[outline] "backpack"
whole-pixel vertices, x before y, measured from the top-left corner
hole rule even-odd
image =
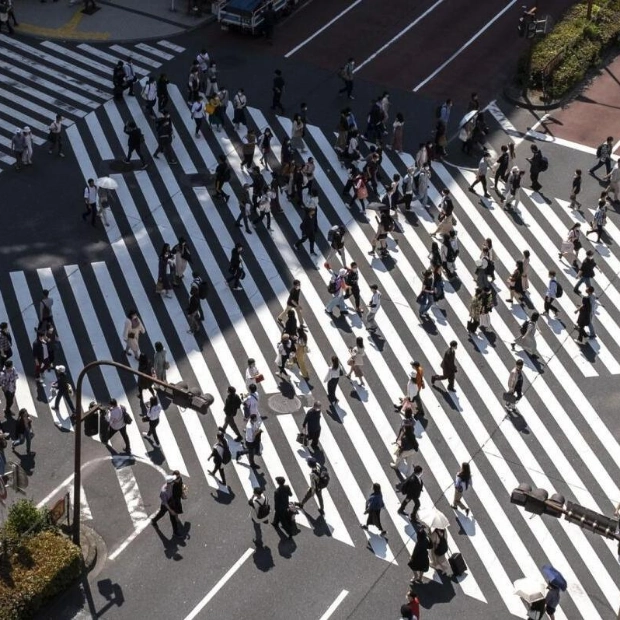
[[[256,511],[257,518],[259,519],[263,519],[267,518],[270,513],[270,506],[267,500],[265,500],[265,503],[259,505]]]
[[[386,225],[385,227],[387,232],[391,232],[394,231],[395,227],[394,219],[390,218],[389,221],[386,221]]]
[[[547,171],[549,167],[549,161],[547,157],[546,156],[542,156],[541,161],[541,171]]]
[[[336,275],[333,275],[328,285],[327,289],[329,294],[335,295],[338,291],[340,287],[340,277]]]
[[[335,236],[339,229],[339,225],[334,225],[328,230],[327,237],[328,242],[332,243]]]
[[[223,449],[222,456],[222,463],[224,464],[228,464],[231,460],[231,452],[227,442],[225,440],[222,445]]]
[[[602,153],[603,144],[602,144],[598,146],[596,152],[596,157],[599,158],[601,157]]]
[[[563,288],[559,282],[556,282],[556,298],[558,298],[562,297],[564,290],[563,292]]]
[[[529,319],[526,319],[520,327],[520,333],[523,337],[526,333],[528,328],[529,323]]]
[[[330,476],[328,471],[325,466],[320,466],[320,469],[318,473],[318,489],[325,489],[328,485],[330,481]]]
[[[198,295],[201,300],[203,300],[207,298],[208,289],[208,285],[206,281],[201,281],[199,285],[198,286]]]
[[[251,411],[249,401],[249,397],[243,401],[242,405],[242,409],[243,415],[245,419],[248,419],[251,413]]]

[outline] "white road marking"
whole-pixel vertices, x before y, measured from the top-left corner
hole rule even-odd
[[[349,593],[347,590],[343,590],[336,598],[319,620],[328,620],[333,614]]]

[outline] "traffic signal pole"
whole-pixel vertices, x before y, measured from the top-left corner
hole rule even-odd
[[[150,382],[163,387],[175,403],[206,413],[214,398],[208,394],[198,394],[194,391],[187,388],[165,382],[120,363],[108,360],[96,360],[86,365],[79,373],[76,384],[76,412],[75,416],[74,479],[73,508],[73,525],[72,538],[74,543],[79,546],[80,542],[81,478],[82,424],[84,419],[100,409],[99,405],[92,407],[83,414],[82,409],[82,387],[84,378],[92,368],[103,366],[111,366],[131,373],[139,377],[147,378]]]

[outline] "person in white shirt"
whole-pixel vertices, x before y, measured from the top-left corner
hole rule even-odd
[[[263,493],[263,489],[255,486],[253,495],[248,502],[251,509],[250,513],[250,517],[253,523],[255,534],[253,541],[258,549],[263,547],[261,523],[265,524],[268,523],[268,517],[270,510],[268,499]]]
[[[130,442],[127,434],[125,416],[127,413],[125,407],[118,405],[117,399],[110,399],[110,408],[107,413],[106,417],[109,427],[107,440],[103,442],[108,448],[109,441],[116,432],[119,432],[125,441],[125,452],[130,453],[131,451]]]
[[[152,435],[153,441],[153,445],[158,448],[161,446],[157,435],[156,428],[159,425],[162,408],[158,400],[157,396],[152,396],[145,416],[148,421],[149,426],[149,430],[142,433],[145,438],[150,438]]]
[[[205,117],[203,98],[199,95],[198,99],[193,102],[190,111],[196,125],[195,134],[196,139],[201,137],[200,131]]]
[[[48,137],[50,144],[49,153],[52,154],[55,146],[57,148],[57,152],[60,157],[65,157],[62,147],[63,143],[62,136],[62,115],[57,114],[55,120],[50,124],[49,129],[49,133]]]
[[[87,185],[84,190],[84,200],[86,207],[86,211],[82,214],[82,218],[85,222],[90,214],[92,226],[96,226],[97,204],[98,194],[98,190],[93,178],[88,178]]]
[[[260,397],[257,391],[257,388],[255,384],[250,384],[248,389],[249,391],[242,403],[244,419],[248,420],[252,414],[259,415],[259,403]]]
[[[558,284],[556,280],[556,272],[553,270],[549,272],[549,280],[544,300],[544,308],[543,315],[547,315],[551,309],[557,318],[559,311],[554,305],[553,302],[556,300],[558,291]]]
[[[32,165],[33,145],[33,139],[30,127],[29,126],[25,126],[22,131],[24,137],[25,143],[25,149],[22,155],[22,162],[26,165]]]
[[[378,327],[375,318],[378,311],[381,305],[381,293],[378,289],[378,285],[373,283],[370,287],[372,293],[372,297],[368,304],[369,310],[366,320],[366,326],[368,331],[372,332],[376,331]]]
[[[245,114],[245,109],[247,105],[247,98],[245,94],[243,89],[239,89],[233,99],[233,109],[234,107],[233,123],[235,130],[239,130],[241,124],[247,127],[247,122]]]
[[[337,356],[333,355],[331,358],[331,364],[328,369],[324,379],[327,384],[327,392],[329,404],[334,404],[339,402],[336,396],[336,391],[340,377],[344,375],[345,373],[341,365]]]
[[[245,373],[245,377],[246,387],[249,389],[252,384],[256,384],[262,381],[262,376],[259,371],[253,358],[249,358],[247,362],[247,367]],[[261,377],[260,381],[256,378]]]
[[[136,359],[139,359],[140,355],[139,339],[140,335],[145,333],[145,329],[143,324],[135,310],[130,310],[127,314],[124,324],[122,338],[126,342],[125,353],[127,354],[132,353]]]
[[[242,456],[247,454],[249,462],[251,468],[255,470],[261,468],[255,462],[255,457],[260,454],[260,448],[262,429],[262,418],[255,413],[252,413],[247,422],[245,430],[245,448],[238,451],[236,455],[236,460],[238,463]]]
[[[131,57],[127,57],[123,65],[123,69],[125,76],[125,87],[127,88],[129,96],[135,96],[134,91],[134,84],[136,83],[137,79],[134,67],[133,66]]]

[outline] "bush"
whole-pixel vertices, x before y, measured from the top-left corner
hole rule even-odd
[[[46,507],[40,509],[30,500],[22,499],[12,504],[9,509],[7,518],[3,528],[4,535],[10,538],[18,538],[28,533],[35,534],[51,526],[49,511]]]
[[[529,65],[529,73],[525,80],[529,88],[544,89],[545,93],[552,98],[561,98],[583,80],[589,70],[598,63],[603,55],[616,45],[620,37],[620,0],[597,0],[593,6],[592,21],[587,19],[587,5],[583,1],[569,9],[548,35],[534,44],[531,51],[519,62],[518,77],[520,82],[524,82],[523,67]]]

